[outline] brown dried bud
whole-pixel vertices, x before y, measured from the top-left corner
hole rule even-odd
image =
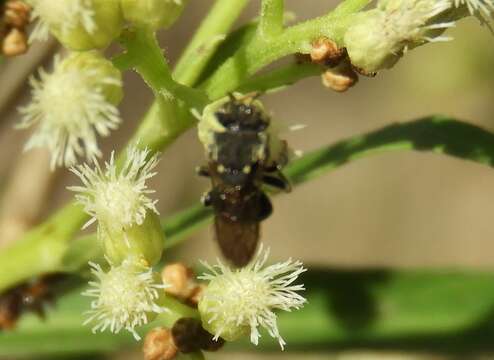
[[[191,294],[195,287],[192,281],[193,276],[193,272],[187,267],[181,263],[176,263],[165,266],[162,271],[162,279],[164,283],[171,286],[164,289],[167,293],[182,299],[187,299]]]
[[[321,37],[316,40],[312,43],[312,48],[310,53],[310,57],[312,62],[328,66],[335,66],[339,63],[346,57],[347,53],[345,48],[338,48],[337,44],[333,41],[325,37]]]
[[[12,28],[5,37],[3,41],[2,48],[2,53],[6,56],[14,56],[22,54],[26,52],[28,48],[27,38],[24,32],[16,28]]]
[[[22,1],[16,0],[9,0],[5,5],[5,9],[4,18],[6,25],[17,28],[21,29],[28,25],[30,18],[30,14],[31,10],[30,6]]]
[[[203,328],[200,320],[192,318],[181,318],[173,325],[172,330],[173,341],[182,353],[189,353],[201,350],[210,351],[215,351],[221,348],[224,344],[224,340],[221,338],[214,340],[214,336],[212,335]]]
[[[328,69],[323,73],[322,78],[322,82],[324,86],[329,88],[337,92],[343,92],[347,91],[350,87],[354,86],[358,81],[358,75],[353,71],[351,67],[344,65],[345,66],[340,66],[334,69]]]
[[[159,328],[152,329],[146,336],[144,341],[143,350],[145,360],[170,360],[175,358],[178,352],[178,349],[175,344],[170,330],[165,328],[157,327]]]

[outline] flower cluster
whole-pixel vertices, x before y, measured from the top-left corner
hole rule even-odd
[[[94,169],[85,164],[70,169],[82,180],[83,186],[75,186],[68,188],[78,193],[76,199],[92,217],[85,226],[98,222],[98,236],[103,245],[105,254],[110,267],[109,272],[104,272],[100,265],[91,263],[92,271],[98,281],[89,282],[93,289],[86,291],[84,295],[95,297],[85,323],[96,323],[92,331],[108,329],[116,334],[123,329],[130,331],[136,339],[140,339],[135,328],[146,324],[153,316],[167,310],[160,303],[164,295],[163,289],[167,287],[158,280],[151,267],[159,261],[163,248],[163,236],[154,201],[147,196],[154,192],[146,187],[146,181],[154,175],[153,170],[158,162],[157,155],[152,156],[147,149],[139,150],[135,147],[130,147],[127,152],[127,157],[119,168],[113,152],[104,169],[94,160]]]
[[[285,343],[279,332],[277,325],[277,317],[273,310],[281,310],[288,311],[301,308],[307,300],[296,292],[304,290],[304,285],[293,285],[300,274],[306,271],[301,262],[289,260],[285,262],[272,265],[265,266],[270,250],[263,251],[262,246],[257,256],[249,265],[241,269],[233,270],[219,262],[214,266],[205,265],[211,272],[198,277],[209,282],[199,303],[199,310],[201,314],[204,328],[214,334],[216,339],[220,337],[230,341],[235,340],[244,335],[250,333],[250,341],[257,346],[260,336],[259,327],[265,328],[272,337],[277,339],[282,349]]]
[[[146,324],[157,314],[169,311],[166,307],[158,305],[159,298],[165,295],[163,291],[167,286],[157,281],[151,269],[128,259],[118,266],[112,266],[108,272],[104,272],[100,265],[90,262],[91,271],[98,281],[88,282],[92,288],[82,294],[96,299],[91,302],[91,310],[87,311],[88,318],[83,324],[97,323],[92,329],[93,332],[109,330],[113,333],[118,333],[123,329],[131,332],[136,340],[141,340],[135,329]]]
[[[36,130],[25,146],[26,150],[37,147],[48,147],[52,155],[51,166],[70,166],[77,162],[77,156],[85,155],[88,159],[101,155],[97,142],[97,135],[105,136],[109,135],[110,131],[117,128],[121,121],[118,110],[116,106],[123,96],[122,91],[121,74],[111,63],[95,52],[75,53],[62,60],[55,56],[54,71],[50,73],[40,70],[39,80],[34,77],[30,79],[32,90],[32,100],[30,104],[20,108],[22,119],[17,128],[27,128],[37,125]]]
[[[353,65],[365,71],[370,73],[383,69],[392,67],[407,51],[425,43],[448,41],[452,38],[443,35],[444,31],[455,26],[455,21],[469,15],[490,17],[494,9],[494,3],[490,0],[380,0],[376,8],[371,10],[362,12],[356,15],[356,20],[349,28],[344,37],[344,43]]]

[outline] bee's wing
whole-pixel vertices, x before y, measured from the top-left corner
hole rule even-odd
[[[221,216],[215,216],[215,229],[216,237],[224,257],[237,267],[242,267],[248,264],[253,257],[255,253],[259,237],[260,230],[260,226],[258,222],[246,222],[232,221],[225,217]]]

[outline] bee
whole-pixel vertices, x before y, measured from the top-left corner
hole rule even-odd
[[[231,94],[228,98],[222,99],[206,107],[198,126],[199,138],[205,147],[209,165],[198,168],[198,174],[211,179],[212,189],[203,196],[204,205],[212,207],[215,215],[214,224],[216,239],[225,258],[239,268],[248,264],[254,255],[260,235],[260,223],[271,215],[273,209],[269,198],[261,187],[265,184],[289,192],[292,188],[280,170],[288,161],[288,153],[286,141],[279,139],[268,115],[256,95]]]

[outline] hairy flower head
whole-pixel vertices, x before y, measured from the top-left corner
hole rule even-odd
[[[98,219],[99,231],[124,232],[133,226],[143,224],[149,210],[157,214],[156,206],[157,200],[152,200],[147,196],[155,191],[147,188],[146,181],[155,175],[154,169],[158,162],[157,154],[150,157],[150,153],[148,149],[141,150],[131,145],[127,151],[126,161],[118,171],[113,151],[109,162],[105,162],[103,169],[95,159],[93,169],[87,163],[70,169],[81,179],[83,186],[77,186],[69,187],[69,190],[77,192],[76,199],[83,205],[85,211],[93,217],[86,223],[85,228]]]
[[[104,48],[120,33],[123,21],[118,0],[27,0],[33,9],[33,18],[38,20],[29,40],[46,40],[51,31],[66,47],[75,50],[87,50],[97,48]]]
[[[269,255],[269,250],[263,252],[262,247],[252,263],[242,269],[232,270],[218,261],[217,265],[213,266],[206,265],[211,272],[198,277],[209,282],[199,302],[199,306],[204,328],[215,335],[216,340],[220,337],[232,341],[249,333],[251,342],[257,345],[260,336],[259,327],[265,328],[272,337],[277,339],[282,349],[286,343],[279,333],[277,325],[276,309],[288,311],[301,308],[306,301],[297,291],[305,290],[303,285],[293,285],[298,276],[306,270],[301,262],[289,260],[285,262],[267,266],[265,264]]]
[[[91,310],[86,312],[88,317],[83,324],[95,323],[92,329],[93,332],[109,330],[113,333],[118,333],[123,329],[132,333],[136,340],[141,339],[134,328],[147,324],[157,314],[170,310],[157,304],[164,293],[163,289],[168,285],[160,284],[152,270],[131,260],[127,260],[118,266],[112,266],[108,272],[104,272],[100,265],[93,263],[89,263],[92,271],[97,280],[88,282],[92,288],[82,293],[82,295],[96,298],[91,303]]]
[[[24,148],[28,150],[37,147],[47,147],[51,152],[51,167],[75,164],[78,156],[85,155],[88,159],[101,155],[97,143],[97,135],[108,136],[111,130],[117,128],[121,120],[116,106],[122,98],[122,91],[121,74],[110,62],[94,52],[72,54],[63,60],[55,58],[54,69],[52,73],[48,73],[43,70],[39,71],[39,79],[33,77],[29,80],[32,88],[32,98],[31,103],[19,109],[22,119],[17,128],[28,128],[37,124],[36,129]]]
[[[377,8],[357,14],[358,18],[345,34],[344,42],[352,62],[356,66],[370,72],[393,66],[407,50],[428,42],[435,42],[451,40],[442,34],[445,30],[454,26],[454,22],[441,20],[441,15],[453,6],[450,0],[381,0]]]

